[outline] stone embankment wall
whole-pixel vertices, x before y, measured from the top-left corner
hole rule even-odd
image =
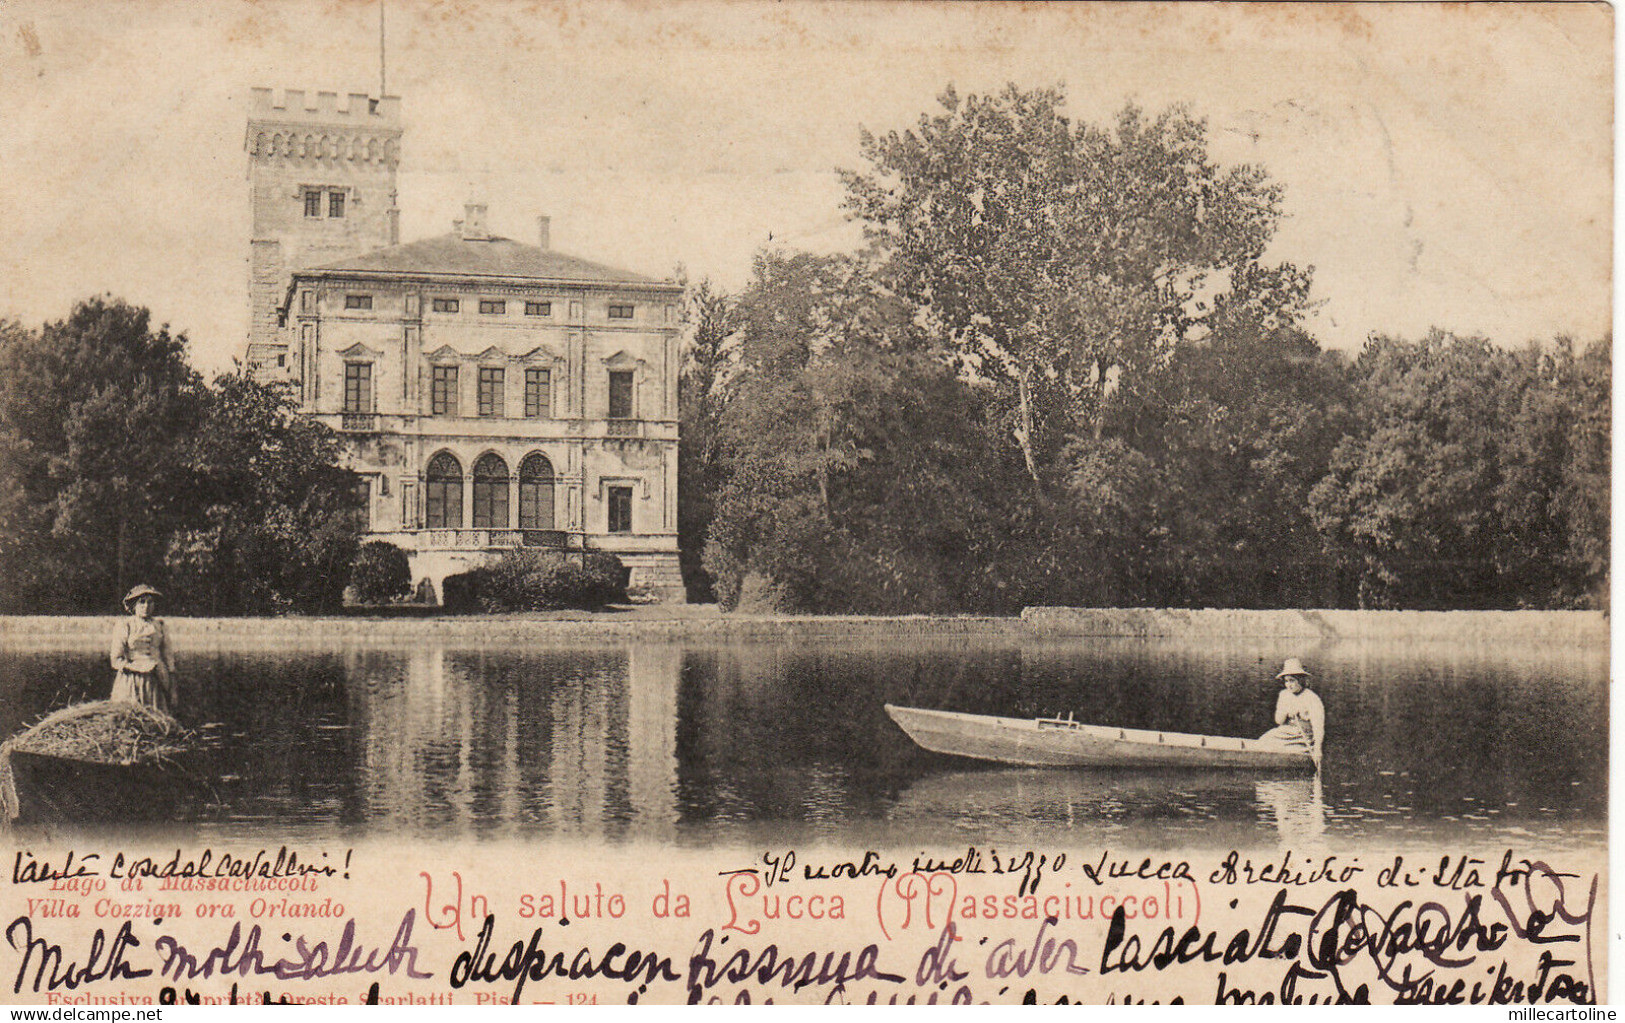
[[[1422,611],[1104,609],[1041,607],[1026,609],[1019,618],[927,616],[765,616],[712,614],[664,617],[633,614],[618,619],[616,612],[558,617],[517,615],[413,618],[167,618],[172,641],[181,649],[239,642],[298,645],[314,643],[408,643],[429,640],[490,643],[656,640],[786,640],[945,637],[1061,638],[1068,637],[1158,638],[1217,641],[1276,638],[1312,642],[1445,642],[1473,644],[1530,643],[1594,646],[1608,643],[1608,617],[1600,611]],[[0,616],[0,646],[15,648],[101,645],[108,641],[118,619],[110,616]]]
[[[1024,609],[1021,618],[1029,634],[1048,636],[1157,637],[1188,639],[1280,638],[1319,642],[1364,641],[1485,643],[1530,642],[1583,645],[1606,644],[1609,636],[1609,618],[1601,611],[1387,611],[1357,610],[1095,609],[1060,607],[1036,607]]]

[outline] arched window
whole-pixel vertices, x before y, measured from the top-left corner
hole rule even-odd
[[[507,465],[501,457],[493,453],[488,453],[477,460],[473,472],[473,528],[501,529],[510,528],[508,492],[510,479]]]
[[[463,519],[462,506],[463,479],[460,464],[451,454],[442,451],[430,460],[425,475],[426,525],[431,529],[461,528]]]
[[[519,529],[550,530],[555,529],[554,510],[554,472],[550,461],[541,453],[532,453],[522,461],[519,472]]]

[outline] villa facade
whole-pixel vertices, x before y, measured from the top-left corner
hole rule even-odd
[[[539,218],[533,243],[495,235],[487,226],[487,207],[471,202],[449,234],[395,245],[394,166],[386,148],[321,134],[325,117],[353,127],[323,95],[314,111],[270,105],[269,90],[258,96],[249,134],[256,231],[250,302],[262,301],[264,279],[279,273],[283,286],[272,316],[255,315],[249,367],[260,379],[281,380],[297,391],[301,412],[344,434],[349,465],[363,481],[368,538],[386,540],[408,551],[415,582],[433,586],[508,549],[600,550],[615,554],[632,570],[631,585],[663,600],[683,599],[677,555],[677,412],[679,286],[554,251],[547,217]],[[372,104],[354,117],[392,117],[397,107]]]

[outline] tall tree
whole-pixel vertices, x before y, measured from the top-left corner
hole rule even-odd
[[[359,540],[357,475],[341,467],[341,438],[328,427],[298,414],[289,394],[281,386],[257,384],[241,369],[217,378],[206,397],[201,429],[190,440],[185,453],[195,482],[190,493],[194,515],[171,536],[165,563],[184,607],[211,614],[331,611],[339,607]]]
[[[1329,474],[1315,488],[1310,501],[1317,525],[1334,549],[1356,560],[1359,574],[1358,603],[1363,607],[1447,608],[1505,606],[1507,596],[1496,561],[1505,533],[1497,494],[1502,493],[1504,432],[1510,415],[1508,379],[1518,371],[1515,358],[1482,337],[1458,337],[1436,329],[1417,342],[1378,336],[1369,341],[1356,362],[1358,434],[1345,438],[1333,454]]]
[[[726,476],[720,449],[722,415],[727,403],[735,326],[731,299],[706,280],[689,288],[685,304],[686,333],[679,387],[679,553],[684,581],[690,600],[704,603],[714,598],[712,582],[702,563],[704,543],[714,514],[715,502]]]
[[[21,612],[106,610],[135,580],[170,587],[173,608],[217,614],[331,608],[342,592],[356,538],[354,475],[339,468],[337,438],[328,429],[296,415],[286,396],[233,373],[206,387],[185,360],[186,339],[152,327],[148,310],[103,296],[78,304],[67,319],[35,331],[0,323],[0,608]]]
[[[729,466],[704,557],[724,607],[735,606],[747,579],[756,577],[790,609],[818,611],[886,611],[957,606],[961,591],[952,579],[966,546],[964,503],[977,468],[964,440],[975,419],[974,405],[943,361],[923,351],[909,305],[878,289],[863,262],[849,258],[763,253],[756,259],[754,279],[735,305],[740,364],[722,420],[722,443]]]
[[[180,452],[198,425],[202,399],[200,382],[185,360],[186,339],[163,328],[151,330],[149,312],[105,296],[79,303],[68,317],[36,332],[10,327],[0,345],[0,445],[6,456],[0,470],[0,574],[6,578],[5,604],[19,610],[88,610],[108,607],[136,578],[161,579],[165,546],[190,497],[190,470]]]
[[[1565,560],[1582,603],[1605,608],[1609,606],[1611,499],[1611,336],[1589,343],[1574,363],[1573,375],[1563,382],[1564,391],[1571,395],[1576,412],[1569,430],[1566,458],[1555,504],[1566,527]]]
[[[1236,606],[1320,606],[1337,599],[1336,574],[1325,555],[1308,510],[1309,492],[1328,470],[1332,451],[1351,427],[1352,390],[1348,370],[1341,355],[1322,352],[1313,338],[1278,313],[1284,304],[1267,293],[1282,285],[1281,275],[1269,274],[1239,281],[1210,317],[1206,336],[1178,346],[1162,369],[1145,375],[1134,401],[1119,401],[1111,431],[1147,460],[1140,486],[1149,491],[1141,515],[1132,521],[1139,587],[1127,598],[1155,605]],[[1084,437],[1074,447],[1090,453],[1099,446]],[[1094,497],[1075,487],[1075,499],[1087,507]]]
[[[1329,472],[1311,494],[1312,513],[1330,549],[1357,565],[1360,606],[1427,608],[1576,606],[1603,602],[1607,576],[1608,359],[1606,341],[1592,346],[1578,359],[1568,339],[1509,352],[1482,338],[1463,338],[1435,330],[1419,342],[1374,337],[1355,364],[1357,428],[1336,448]]]
[[[887,257],[892,286],[922,309],[929,325],[954,351],[963,370],[994,383],[995,408],[1040,493],[1061,466],[1056,457],[1073,434],[1101,438],[1113,395],[1136,386],[1138,376],[1163,362],[1174,345],[1201,333],[1227,275],[1257,265],[1280,217],[1281,190],[1254,166],[1221,167],[1208,156],[1205,123],[1179,107],[1152,117],[1129,105],[1108,129],[1068,122],[1060,90],[1022,91],[1012,84],[998,95],[960,97],[951,87],[939,98],[945,112],[922,118],[914,130],[861,137],[868,171],[845,173],[848,207]]]
[[[1495,500],[1506,535],[1498,548],[1499,570],[1516,581],[1519,602],[1539,606],[1583,606],[1604,600],[1607,577],[1609,477],[1610,353],[1607,341],[1595,342],[1577,354],[1572,338],[1560,337],[1548,345],[1531,345],[1514,354],[1517,373],[1509,378],[1508,416],[1502,439],[1502,478]]]

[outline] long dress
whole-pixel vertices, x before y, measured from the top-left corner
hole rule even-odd
[[[115,635],[111,653],[112,664],[116,671],[110,699],[138,703],[167,714],[175,713],[176,694],[173,683],[173,660],[163,622],[158,619],[131,616],[122,623]]]
[[[1323,703],[1317,695],[1307,688],[1295,694],[1283,689],[1279,696],[1274,717],[1278,726],[1260,736],[1261,740],[1299,746],[1317,754],[1323,744],[1325,713]]]

